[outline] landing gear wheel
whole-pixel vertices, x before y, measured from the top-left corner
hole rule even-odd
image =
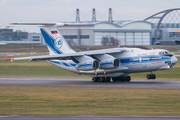
[[[117,82],[118,80],[118,78],[116,77],[114,77],[112,78],[113,82]]]
[[[110,82],[111,80],[111,78],[110,77],[106,77],[105,80],[105,82]]]
[[[97,82],[94,76],[92,79],[92,82]]]
[[[148,74],[147,77],[147,79],[156,79],[156,75],[154,74]]]
[[[148,74],[147,77],[147,79],[151,79],[151,74]]]
[[[99,80],[101,82],[105,82],[105,77],[100,77]]]
[[[125,82],[125,77],[119,77],[118,80],[120,82]]]
[[[131,78],[130,76],[127,76],[126,79],[127,82],[130,82]]]
[[[98,82],[99,81],[99,77],[93,77],[92,80],[92,82]]]
[[[156,79],[156,75],[154,74],[152,74],[152,79]]]
[[[118,81],[119,80],[121,82],[128,82],[132,79],[131,78],[130,76],[122,76],[124,77],[119,77]]]

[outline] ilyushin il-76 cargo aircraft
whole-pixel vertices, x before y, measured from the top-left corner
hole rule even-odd
[[[163,70],[169,70],[173,68],[178,61],[176,57],[168,51],[163,49],[146,50],[137,48],[119,48],[107,49],[91,51],[79,52],[75,52],[68,44],[58,29],[59,26],[65,26],[68,24],[62,23],[11,23],[11,25],[38,25],[46,43],[49,51],[49,55],[43,56],[24,57],[18,58],[9,58],[4,60],[21,60],[30,59],[30,61],[35,61],[46,60],[56,66],[61,68],[78,74],[82,74],[87,75],[92,77],[93,82],[111,82],[111,78],[113,82],[119,81],[124,82],[129,82],[132,78],[128,75],[132,73],[147,72],[151,73],[147,75],[147,79],[155,79],[156,75],[152,73],[152,71]]]

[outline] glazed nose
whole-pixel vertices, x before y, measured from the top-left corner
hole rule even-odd
[[[172,56],[171,59],[171,63],[176,64],[178,60],[175,56]]]

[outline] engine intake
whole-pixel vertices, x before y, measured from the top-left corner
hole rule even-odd
[[[113,69],[119,67],[120,63],[119,59],[108,59],[100,62],[100,67],[98,68],[103,69]]]
[[[86,71],[91,70],[95,70],[99,68],[99,61],[97,60],[90,60],[85,62],[79,63],[77,64],[76,67],[77,70],[82,70]]]

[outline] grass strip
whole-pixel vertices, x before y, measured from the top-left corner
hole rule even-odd
[[[180,90],[172,89],[152,89],[120,88],[101,88],[69,87],[31,86],[0,86],[0,115],[10,115],[14,114],[19,115],[60,115],[64,116],[79,115],[111,116],[180,116]]]

